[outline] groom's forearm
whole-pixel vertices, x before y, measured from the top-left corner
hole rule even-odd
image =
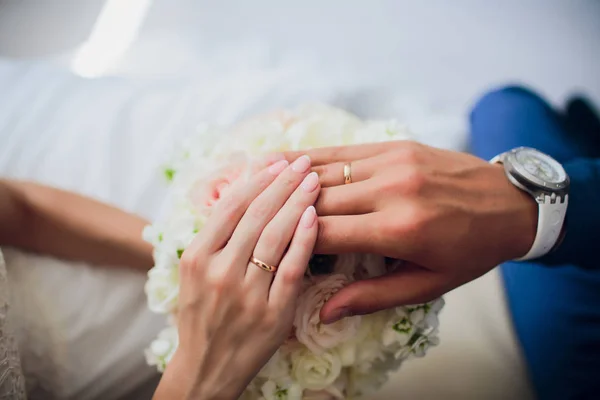
[[[95,200],[69,192],[33,183],[0,179],[0,245],[7,245],[38,253],[51,255],[60,258],[105,265],[126,266],[146,270],[152,266],[152,247],[141,239],[142,228],[148,223],[141,218]]]

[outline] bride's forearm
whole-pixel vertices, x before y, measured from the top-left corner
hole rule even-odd
[[[51,255],[56,257],[105,265],[126,266],[147,270],[152,266],[152,247],[141,239],[141,232],[147,222],[141,218],[95,200],[69,192],[33,183],[7,180],[0,180],[0,245],[7,245],[21,248],[33,252]]]

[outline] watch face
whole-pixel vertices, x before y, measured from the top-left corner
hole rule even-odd
[[[556,184],[560,184],[566,181],[567,177],[565,170],[556,160],[534,149],[524,148],[516,150],[515,155],[516,163],[515,167],[524,175],[528,175],[543,183]]]

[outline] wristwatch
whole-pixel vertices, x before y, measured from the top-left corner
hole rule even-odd
[[[506,176],[513,185],[531,195],[538,204],[539,209],[537,231],[533,245],[527,254],[516,260],[520,261],[539,258],[552,250],[561,238],[568,205],[569,177],[561,164],[551,157],[535,149],[526,147],[519,147],[494,157],[490,162],[503,164]]]

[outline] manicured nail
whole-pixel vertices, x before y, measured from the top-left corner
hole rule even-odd
[[[333,310],[329,315],[329,316],[322,321],[325,324],[331,324],[336,322],[344,318],[348,317],[352,315],[349,309],[344,307],[336,310]]]
[[[311,206],[306,209],[301,218],[301,224],[306,228],[311,228],[314,224],[317,219],[317,216],[316,211],[314,206]]]
[[[301,172],[299,173],[305,172],[310,168],[311,162],[310,158],[306,155],[303,155],[294,161],[292,165],[292,169],[297,172]]]
[[[317,173],[315,172],[311,172],[310,174],[306,176],[301,184],[301,188],[306,192],[309,193],[313,191],[317,188],[319,182],[319,178]]]
[[[274,175],[278,175],[280,173],[288,166],[288,162],[285,160],[281,160],[272,165],[268,169],[270,173]]]

